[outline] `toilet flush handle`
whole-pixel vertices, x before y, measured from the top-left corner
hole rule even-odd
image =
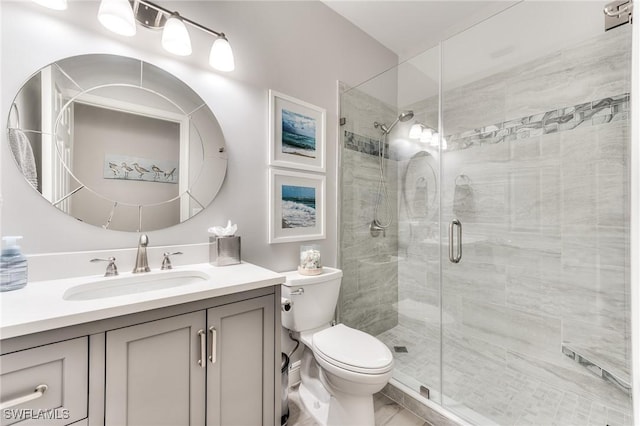
[[[291,296],[296,295],[300,295],[304,294],[304,288],[298,288],[298,289],[290,293]]]

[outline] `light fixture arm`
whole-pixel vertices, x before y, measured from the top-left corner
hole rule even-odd
[[[149,29],[162,30],[162,47],[167,51],[175,55],[184,56],[191,55],[192,51],[191,41],[185,23],[197,29],[215,37],[209,53],[209,65],[220,71],[226,72],[233,71],[235,67],[234,55],[228,40],[224,33],[215,31],[196,22],[182,16],[176,11],[172,11],[147,0],[101,0],[100,7],[98,13],[98,19],[102,25],[111,31],[124,36],[132,36],[136,34],[136,22]]]
[[[134,11],[136,3],[142,4],[155,10],[163,14],[167,19],[173,15],[178,15],[183,22],[188,24],[200,30],[215,36],[220,37],[226,39],[225,33],[215,31],[189,19],[181,15],[177,12],[171,11],[165,8],[147,0],[133,0],[134,7]]]

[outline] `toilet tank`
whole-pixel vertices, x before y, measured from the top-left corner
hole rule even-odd
[[[282,286],[282,297],[291,300],[292,304],[291,310],[287,312],[282,312],[282,325],[289,330],[300,332],[314,329],[329,324],[333,318],[338,299],[342,275],[342,271],[338,269],[323,267],[323,274],[311,276],[302,275],[295,271],[284,273],[286,281]]]

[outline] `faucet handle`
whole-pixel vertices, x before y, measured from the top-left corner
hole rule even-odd
[[[115,263],[116,258],[114,257],[110,257],[106,259],[96,258],[89,260],[93,263],[102,261],[107,262],[109,262],[106,269],[106,270],[104,277],[117,276],[118,272],[117,267]]]
[[[180,252],[173,252],[175,253],[164,252],[163,255],[163,259],[161,267],[161,270],[167,270],[172,269],[172,265],[170,260],[170,256],[175,255],[180,255],[184,253]]]

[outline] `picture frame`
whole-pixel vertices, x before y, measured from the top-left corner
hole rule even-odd
[[[311,104],[269,89],[269,138],[270,142],[269,157],[269,165],[318,172],[326,172],[325,159],[326,155],[326,110]]]
[[[270,168],[269,185],[269,244],[322,239],[326,238],[325,229],[326,204],[325,199],[325,189],[326,177],[322,175]]]
[[[140,181],[169,184],[179,184],[179,161],[173,159],[167,160],[162,160],[107,153],[104,157],[102,175],[103,179],[133,181]]]

